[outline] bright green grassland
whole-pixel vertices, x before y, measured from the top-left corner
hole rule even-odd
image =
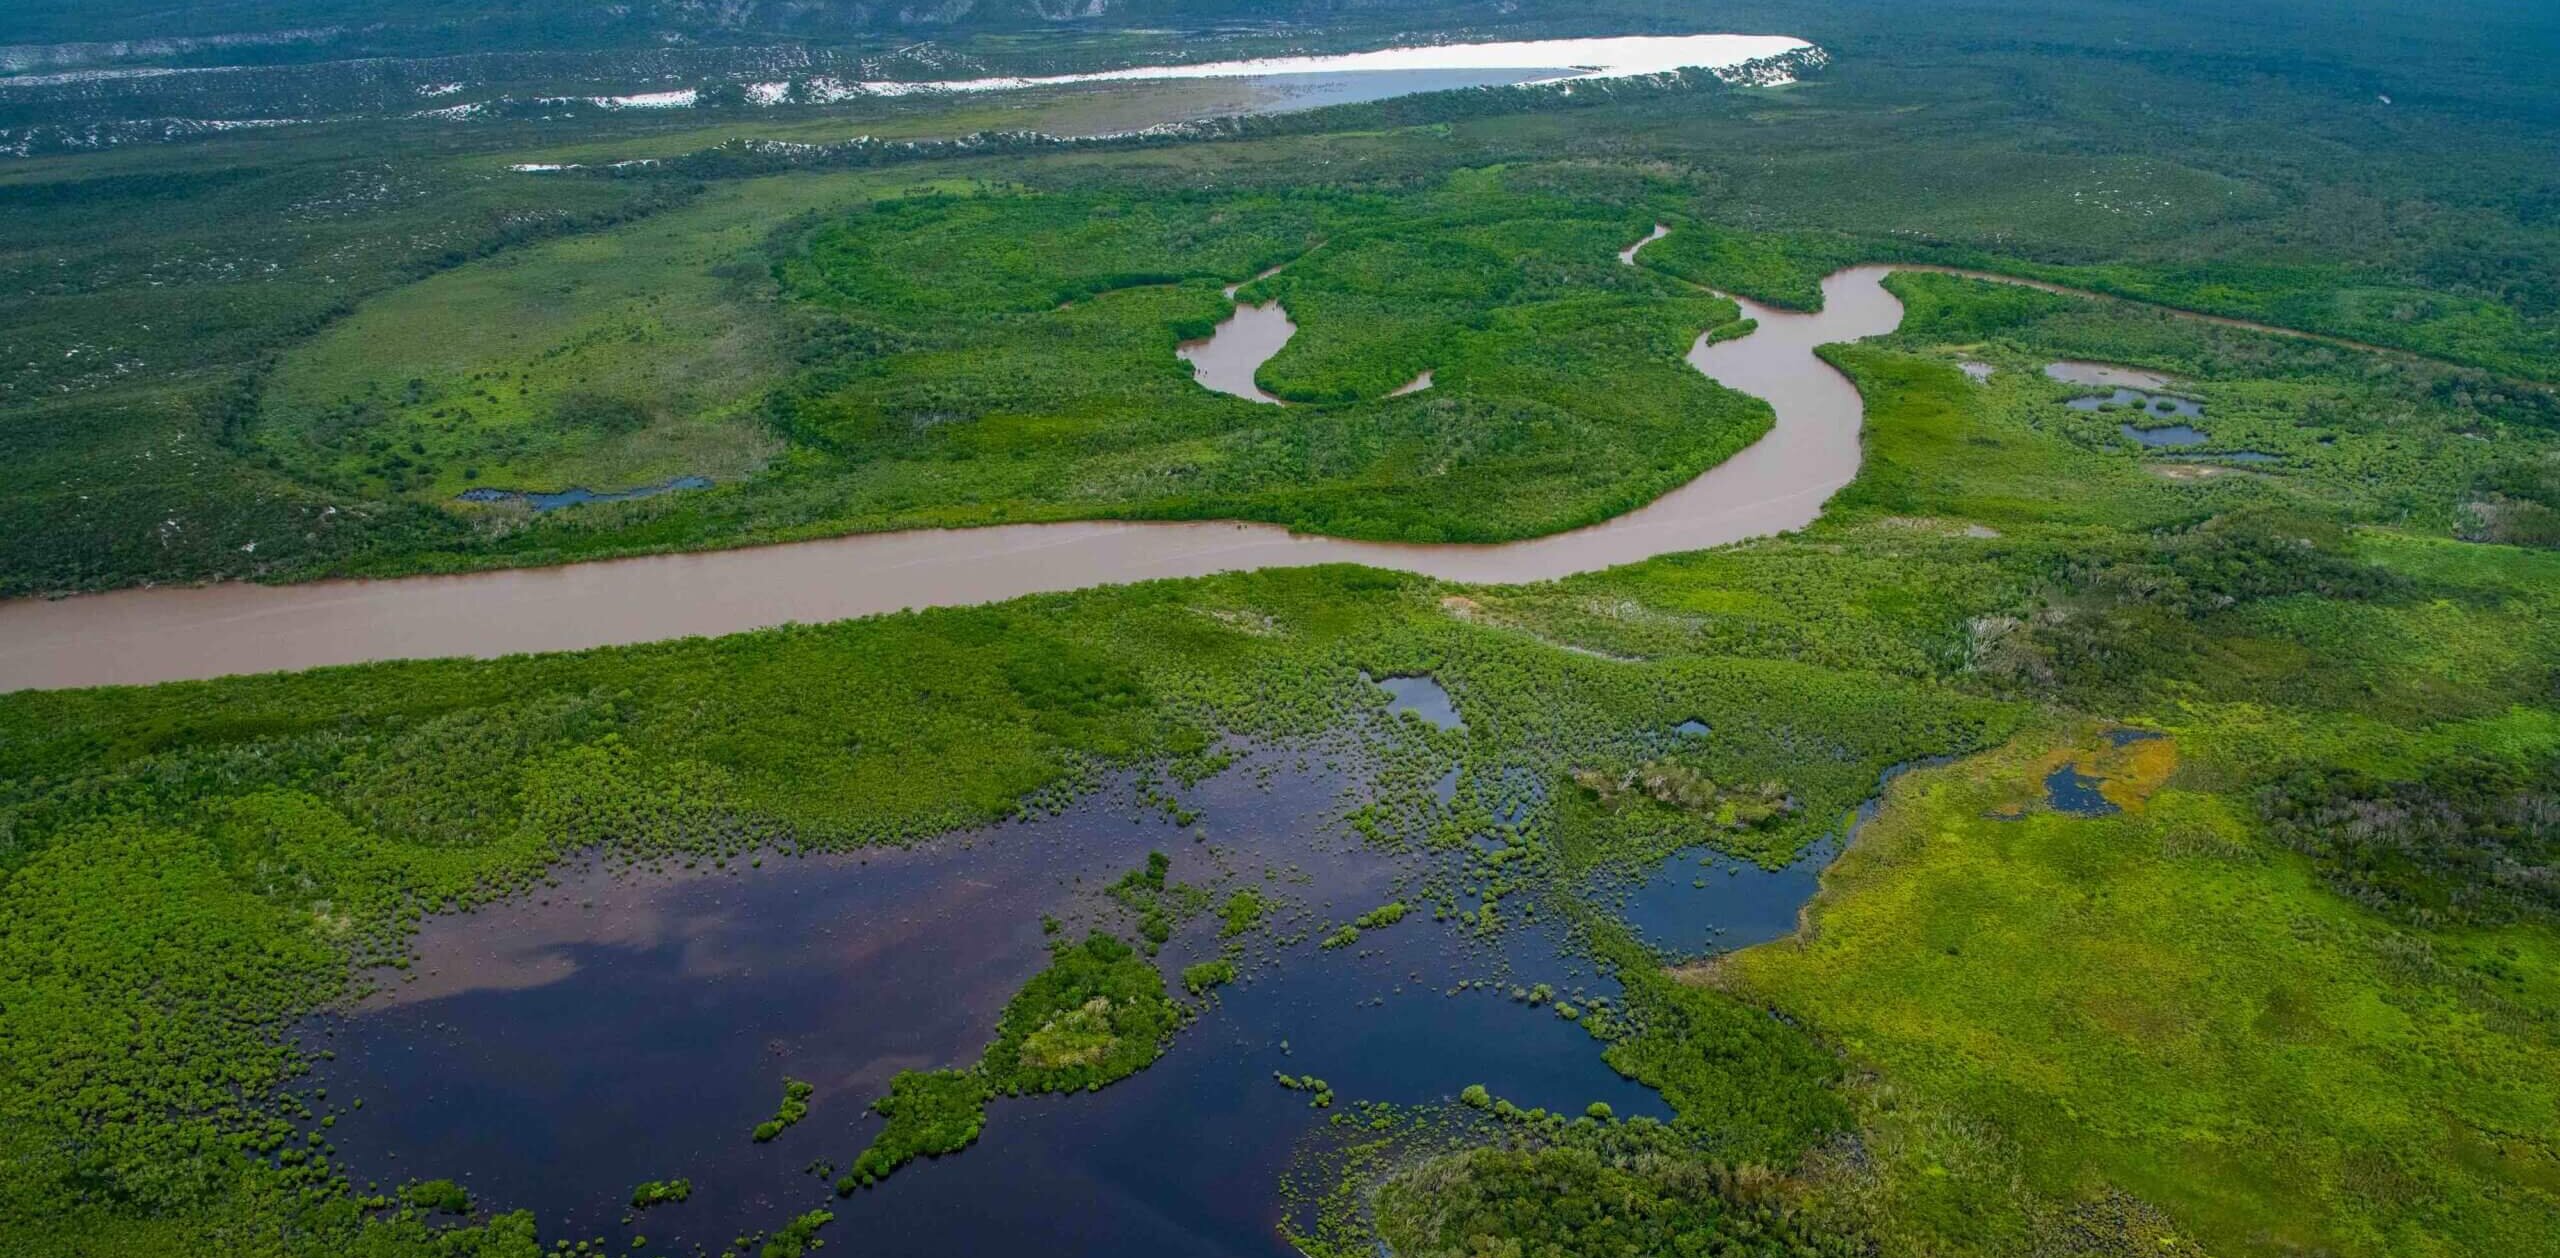
[[[1607,206],[1521,192],[1490,170],[1407,196],[1108,193],[907,198],[835,215],[781,243],[771,265],[751,237],[767,216],[861,194],[807,177],[703,202],[625,233],[578,239],[451,273],[377,303],[295,356],[270,389],[258,438],[276,459],[364,495],[403,495],[441,508],[467,487],[620,487],[699,473],[726,485],[705,500],[526,525],[520,508],[479,508],[482,545],[513,552],[1031,519],[1118,516],[1266,519],[1326,533],[1419,540],[1493,540],[1584,524],[1638,505],[1722,459],[1766,428],[1766,409],[1703,381],[1679,360],[1697,333],[1731,319],[1732,307],[1615,262],[1646,221]],[[1219,288],[1305,254],[1304,263],[1242,295],[1287,302],[1301,332],[1265,372],[1272,389],[1304,407],[1268,408],[1201,389],[1173,349],[1227,315]],[[1426,368],[1438,374],[1428,395],[1386,397]]]

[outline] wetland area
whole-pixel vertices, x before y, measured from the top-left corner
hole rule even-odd
[[[903,848],[823,855],[756,854],[698,868],[565,866],[533,893],[426,925],[406,972],[382,971],[379,994],[304,1024],[300,1037],[330,1054],[308,1081],[337,1117],[329,1136],[359,1178],[455,1177],[484,1209],[530,1208],[569,1235],[685,1252],[823,1206],[867,1253],[1290,1254],[1270,1188],[1328,1138],[1330,1114],[1274,1075],[1320,1077],[1341,1100],[1443,1108],[1472,1084],[1520,1106],[1576,1114],[1601,1101],[1620,1119],[1671,1117],[1660,1096],[1610,1070],[1589,1033],[1545,1003],[1608,1004],[1618,986],[1574,953],[1550,914],[1484,934],[1416,912],[1338,947],[1327,932],[1410,896],[1453,855],[1376,850],[1341,822],[1359,801],[1358,777],[1297,752],[1260,751],[1175,796],[1182,817],[1115,780],[1060,812]],[[1169,974],[1225,955],[1238,977],[1199,997],[1160,1061],[1097,1092],[994,1100],[979,1141],[838,1200],[812,1164],[846,1165],[880,1124],[866,1109],[898,1072],[965,1064],[992,1035],[997,1013],[1061,939],[1135,924],[1110,888],[1157,851],[1170,855],[1168,883],[1212,907],[1247,891],[1267,907],[1243,930],[1213,908],[1196,909],[1173,929],[1157,963]],[[1836,841],[1779,872],[1717,861],[1711,891],[1636,892],[1643,929],[1700,953],[1786,934]],[[749,1139],[788,1077],[815,1085],[807,1117],[769,1142]],[[1425,678],[1384,679],[1398,710],[1455,729],[1448,697]],[[636,1213],[627,1204],[635,1184],[688,1179],[690,1199]]]
[[[23,1258],[813,1258],[813,1254],[1260,1258],[2560,1257],[2560,357],[2547,225],[2548,58],[2517,5],[2449,24],[2411,10],[2045,0],[1981,15],[1871,0],[1753,10],[1768,36],[1560,37],[1670,20],[1559,0],[1009,0],[913,7],[381,1],[345,30],[309,0],[252,5],[277,42],[194,10],[187,44],[139,0],[86,0],[0,15],[0,204],[19,235],[0,395],[0,1253]]]

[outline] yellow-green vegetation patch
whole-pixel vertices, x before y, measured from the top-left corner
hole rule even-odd
[[[2117,815],[2004,814],[2049,765],[2084,758],[2150,783],[2165,758],[2154,743],[2101,752],[2085,730],[2036,732],[1988,754],[1909,776],[1828,876],[1801,938],[1734,955],[1717,972],[1726,989],[1788,1009],[1875,1078],[1852,1089],[1872,1164],[1835,1166],[1836,1191],[1868,1225],[1919,1250],[1978,1244],[1986,1228],[2022,1234],[2119,1191],[2164,1209],[2211,1251],[2547,1253],[2556,1162],[2543,1134],[2560,1122],[2560,1060],[2543,1003],[2560,961],[2546,929],[2525,926],[2440,939],[2412,933],[2328,894],[2306,862],[2267,843],[2248,801],[2167,784]],[[2518,987],[2481,981],[2484,956],[2526,977]]]
[[[688,206],[641,222],[475,262],[376,299],[288,355],[266,390],[257,433],[264,451],[296,472],[361,494],[412,497],[447,505],[468,489],[622,489],[694,474],[727,483],[759,471],[782,447],[755,407],[790,366],[788,339],[758,246],[776,223],[799,213],[861,201],[909,181],[788,176],[725,187]]]

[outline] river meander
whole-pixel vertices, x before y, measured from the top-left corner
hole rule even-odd
[[[162,682],[383,660],[569,650],[830,621],[913,608],[975,604],[1099,585],[1277,567],[1354,563],[1473,583],[1536,582],[1800,528],[1857,472],[1862,404],[1851,382],[1812,354],[1817,346],[1887,333],[1900,323],[1901,305],[1880,285],[1890,266],[1855,266],[1825,279],[1823,308],[1810,315],[1740,302],[1757,331],[1716,345],[1696,344],[1688,361],[1721,384],[1769,401],[1775,425],[1758,443],[1645,507],[1592,527],[1500,545],[1435,545],[1356,541],[1293,534],[1279,525],[1226,522],[1080,522],[876,533],[790,544],[457,575],[271,586],[244,584],[139,589],[54,600],[0,602],[0,690]]]

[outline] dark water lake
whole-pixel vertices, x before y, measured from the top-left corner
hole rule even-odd
[[[1890,769],[1880,778],[1875,795],[1860,805],[1836,833],[1809,845],[1788,865],[1773,870],[1699,845],[1671,854],[1629,884],[1600,887],[1598,894],[1646,943],[1670,959],[1684,959],[1739,949],[1785,937],[1796,929],[1799,912],[1819,892],[1821,875],[1882,807],[1884,791],[1894,779],[1914,769],[1949,763],[1945,758],[1931,758]],[[1681,737],[1703,736],[1706,727],[1692,719],[1675,728]]]
[[[1786,936],[1795,929],[1798,911],[1818,892],[1821,874],[1841,850],[1838,839],[1826,839],[1806,849],[1793,863],[1775,871],[1703,848],[1684,850],[1663,860],[1622,894],[1617,912],[1647,943],[1670,957],[1685,958],[1746,947]]]
[[[2091,817],[2111,815],[2120,811],[2117,805],[2105,798],[2101,790],[2105,779],[2083,774],[2076,764],[2065,764],[2052,771],[2045,779],[2048,805],[2055,811],[2074,816]]]
[[[2202,444],[2209,440],[2209,435],[2189,425],[2173,425],[2149,428],[2137,427],[2131,424],[2121,424],[2118,429],[2122,435],[2146,447],[2161,448],[2176,448]]]
[[[2065,405],[2075,410],[2096,411],[2114,408],[2132,408],[2156,416],[2194,419],[2204,415],[2203,403],[2191,399],[2118,388],[2112,394],[2077,397],[2067,400]]]
[[[587,503],[628,501],[648,498],[671,492],[709,488],[714,484],[709,478],[689,474],[651,485],[616,491],[598,491],[577,487],[554,492],[517,490],[483,487],[467,490],[457,496],[464,501],[482,503],[523,501],[539,513]]]
[[[1593,1100],[1623,1116],[1669,1117],[1658,1095],[1615,1074],[1579,1025],[1484,988],[1544,982],[1586,1001],[1617,986],[1567,955],[1556,927],[1517,927],[1493,942],[1430,920],[1427,908],[1332,951],[1315,943],[1334,926],[1398,897],[1425,859],[1375,854],[1337,825],[1349,778],[1273,754],[1176,793],[1201,816],[1195,829],[1110,789],[1060,814],[906,849],[824,857],[763,856],[761,866],[614,874],[597,868],[564,871],[542,894],[462,916],[431,919],[420,938],[416,980],[308,1025],[305,1044],[336,1050],[313,1080],[344,1112],[329,1136],[359,1182],[455,1177],[486,1209],[532,1208],[550,1237],[606,1237],[621,1251],[635,1233],[650,1252],[723,1243],[826,1205],[838,1216],[826,1234],[861,1254],[1281,1254],[1279,1184],[1297,1149],[1326,1129],[1305,1094],[1278,1087],[1275,1071],[1328,1080],[1340,1099],[1425,1103],[1449,1099],[1471,1083],[1522,1105],[1578,1112]],[[994,1101],[982,1140],[959,1155],[908,1165],[879,1187],[839,1201],[809,1165],[845,1166],[879,1122],[866,1108],[899,1069],[967,1065],[990,1038],[1000,1006],[1046,962],[1042,915],[1131,935],[1131,919],[1102,893],[1161,849],[1172,857],[1171,879],[1209,887],[1217,898],[1248,885],[1279,901],[1272,927],[1249,938],[1239,982],[1222,989],[1158,1063],[1095,1094]],[[1663,930],[1698,934],[1708,913],[1738,924],[1791,919],[1809,884],[1777,878],[1735,887],[1715,903],[1663,909]],[[816,1085],[809,1118],[766,1145],[750,1139],[789,1077]],[[1159,959],[1168,974],[1219,951],[1214,910],[1182,927]],[[632,1187],[645,1180],[687,1177],[689,1200],[622,1222]],[[1744,904],[1746,886],[1786,901],[1763,909]]]

